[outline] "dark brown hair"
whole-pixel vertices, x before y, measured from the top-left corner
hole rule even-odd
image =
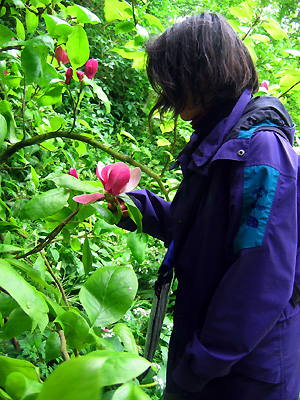
[[[147,72],[150,83],[159,96],[149,116],[149,120],[157,109],[161,116],[167,111],[173,111],[175,118],[184,110],[188,102],[197,105],[201,103],[206,107],[228,100],[237,99],[247,87],[254,94],[258,89],[258,78],[255,66],[247,49],[240,38],[223,17],[217,14],[205,12],[188,18],[170,27],[159,37],[146,43],[147,61]]]

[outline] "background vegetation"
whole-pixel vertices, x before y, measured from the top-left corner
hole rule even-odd
[[[182,177],[178,171],[170,173],[167,168],[190,137],[190,124],[179,121],[175,130],[171,116],[162,124],[156,116],[153,121],[153,133],[149,134],[147,117],[155,99],[144,70],[144,42],[181,18],[207,9],[222,13],[242,37],[256,62],[261,82],[267,80],[258,95],[269,94],[280,98],[289,110],[295,122],[299,127],[300,82],[299,3],[291,0],[269,1],[248,0],[198,1],[190,0],[138,1],[108,0],[102,1],[1,0],[0,5],[0,250],[0,398],[7,400],[159,399],[164,389],[168,342],[172,327],[173,291],[170,299],[158,350],[152,365],[142,357],[157,271],[165,251],[162,243],[143,234],[129,233],[115,226],[116,219],[102,203],[78,207],[72,199],[75,194],[93,192],[98,185],[95,173],[97,160],[107,164],[122,160],[132,167],[139,166],[142,171],[141,188],[146,187],[171,201]],[[98,61],[97,73],[92,78],[84,66],[90,58]],[[69,60],[58,63],[57,47],[66,52]],[[68,175],[69,168],[76,168],[79,180]],[[70,67],[74,73],[66,84],[66,72]]]

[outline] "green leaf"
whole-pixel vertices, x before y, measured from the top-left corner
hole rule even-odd
[[[51,85],[46,91],[38,100],[38,104],[41,108],[41,106],[46,106],[53,105],[59,103],[61,103],[62,99],[62,95],[63,85],[59,84],[55,84],[57,85]]]
[[[79,251],[81,248],[81,244],[78,238],[77,237],[73,237],[75,238],[72,238],[71,243],[70,242],[72,250],[77,251]]]
[[[135,297],[138,285],[136,276],[133,270],[128,267],[119,266],[115,267],[102,267],[95,271],[83,286],[79,293],[80,300],[88,315],[92,325],[103,327],[118,321],[125,313],[131,305],[133,300]]]
[[[100,181],[91,183],[91,182],[84,181],[80,181],[80,180],[72,176],[67,174],[63,174],[63,175],[50,179],[58,186],[75,190],[90,193],[101,192],[102,190],[100,186]]]
[[[95,81],[87,79],[88,84],[92,86],[93,91],[97,96],[104,104],[105,105],[106,113],[110,113],[111,109],[111,103],[108,98],[104,91],[103,91],[101,87],[96,84]]]
[[[58,189],[53,189],[35,197],[27,202],[21,211],[20,217],[23,219],[27,218],[31,220],[41,219],[46,218],[56,213],[64,207],[69,197],[69,192],[62,188]]]
[[[270,41],[270,38],[268,36],[260,34],[254,34],[250,36],[249,35],[249,39],[254,40],[256,41],[265,43]]]
[[[145,257],[145,250],[147,242],[147,235],[142,233],[130,232],[127,237],[127,245],[130,249],[135,259],[138,263],[142,263],[144,261]]]
[[[163,138],[161,138],[157,140],[157,146],[161,147],[170,145],[170,143],[167,139]]]
[[[38,188],[39,184],[39,179],[37,174],[34,168],[34,167],[31,166],[31,177],[36,189]]]
[[[47,340],[46,339],[45,354],[45,360],[47,364],[50,361],[60,357],[61,355],[61,344],[60,340],[59,335],[57,332],[51,332]]]
[[[51,37],[61,37],[66,41],[69,35],[73,32],[74,28],[69,24],[65,21],[57,17],[50,15],[46,14],[42,14],[43,18],[45,19],[46,25],[48,32]]]
[[[83,357],[72,359],[70,361],[60,364],[44,383],[41,393],[38,395],[37,400],[99,400],[100,397],[99,392],[102,387],[122,383],[132,379],[141,374],[151,365],[148,361],[136,355],[129,353],[124,353],[112,352],[101,350],[102,351],[93,352]]]
[[[16,21],[16,29],[17,35],[21,40],[25,40],[25,31],[24,26],[20,20],[18,18],[14,17]]]
[[[45,58],[41,51],[40,51],[39,47],[35,47],[31,45],[27,45],[21,53],[21,59],[22,65],[26,79],[26,84],[34,83],[38,84],[43,76],[45,68]]]
[[[8,129],[7,128],[7,123],[5,118],[1,113],[0,115],[0,147],[1,147],[3,143],[6,138]]]
[[[15,35],[14,32],[5,26],[4,25],[0,25],[0,45],[1,45],[6,42],[7,42],[12,39]]]
[[[271,19],[266,20],[268,21],[262,23],[261,26],[271,35],[273,39],[277,40],[284,39],[288,39],[288,37],[286,33],[275,20]]]
[[[10,339],[21,334],[22,333],[26,331],[30,331],[32,327],[32,319],[19,307],[11,312],[8,320],[0,331],[0,339]]]
[[[161,32],[165,31],[164,30],[163,26],[160,20],[156,17],[150,14],[143,14],[142,17],[147,20],[151,27],[155,27],[156,28]]]
[[[13,259],[6,259],[9,263],[22,271],[27,274],[28,277],[33,281],[46,288],[54,294],[57,299],[60,299],[61,296],[59,292],[52,286],[48,284],[45,280],[45,271],[43,271],[43,267],[45,270],[44,262],[41,256],[39,257],[38,257],[33,267],[28,266],[27,264],[19,260]]]
[[[247,8],[248,7],[242,6],[238,7],[230,7],[229,9],[232,15],[245,22],[250,22],[252,19],[252,15]]]
[[[117,323],[113,328],[114,333],[119,337],[124,346],[127,351],[138,355],[139,353],[133,334],[130,328],[126,325],[122,323]]]
[[[296,75],[288,74],[284,75],[280,80],[280,87],[283,92],[287,90],[288,89],[292,88],[291,90],[295,91],[299,91],[300,89],[300,74],[298,73],[294,74]]]
[[[100,215],[105,221],[106,222],[111,225],[115,223],[116,221],[115,215],[105,207],[98,203],[95,203],[91,205]]]
[[[26,22],[26,29],[28,34],[33,33],[35,32],[39,22],[39,19],[37,15],[36,15],[28,9],[26,9],[26,14],[25,18]]]
[[[25,377],[36,382],[39,382],[39,376],[37,372],[37,368],[32,364],[30,362],[12,358],[4,356],[0,356],[0,386],[5,388],[5,383],[7,378],[9,374],[16,372],[20,372]]]
[[[122,20],[120,21],[126,20],[130,18],[132,18],[132,11],[131,9],[125,1],[113,0],[108,0],[110,1],[105,1],[104,11],[106,22],[110,22],[114,20]]]
[[[85,237],[82,250],[82,260],[84,268],[85,274],[87,274],[92,271],[93,258],[90,247],[89,242],[89,240],[86,233],[85,232]]]
[[[123,21],[119,23],[115,26],[115,33],[116,35],[125,33],[133,31],[135,27],[134,23],[126,21]]]
[[[5,384],[5,390],[13,399],[18,400],[28,399],[33,399],[32,395],[39,393],[43,385],[39,382],[29,379],[20,372],[12,372],[7,378]]]
[[[82,26],[78,25],[74,29],[73,33],[69,37],[66,46],[68,56],[74,70],[84,65],[89,58],[89,44],[87,36]]]
[[[114,394],[111,400],[151,400],[151,398],[138,386],[134,384],[129,382],[124,384],[117,389]]]
[[[77,22],[80,23],[86,23],[97,24],[101,22],[97,15],[92,12],[88,9],[84,7],[79,5],[75,5],[74,7],[77,11]]]
[[[80,350],[95,342],[95,338],[90,332],[90,328],[88,324],[84,318],[78,314],[74,312],[70,311],[66,311],[65,313],[59,315],[59,317],[55,320],[62,326],[66,339],[68,346],[72,347],[72,348]]]
[[[32,320],[32,331],[38,325],[41,331],[44,330],[48,322],[48,314],[47,316],[48,308],[46,302],[37,290],[23,279],[5,260],[0,260],[0,266],[1,270],[0,279],[0,286],[6,290],[17,302],[26,314],[28,314]]]
[[[11,313],[13,310],[19,307],[17,302],[10,296],[2,292],[0,292],[0,311],[3,317],[3,318],[7,318]]]
[[[15,134],[16,126],[10,103],[9,102],[5,100],[1,100],[0,103],[0,115],[1,115],[5,118],[7,126],[7,134],[6,138],[12,143],[18,141]]]
[[[137,226],[137,231],[138,233],[142,233],[142,215],[140,211],[132,200],[127,194],[123,193],[117,196],[124,201],[126,205],[128,210],[129,216],[135,223]]]

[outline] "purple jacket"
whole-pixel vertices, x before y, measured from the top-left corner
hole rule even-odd
[[[174,264],[178,285],[174,315],[174,327],[170,343],[168,364],[167,391],[183,393],[184,398],[206,400],[271,400],[275,399],[298,400],[300,387],[300,321],[299,304],[295,308],[290,301],[295,280],[300,284],[300,267],[297,263],[298,235],[297,197],[298,189],[298,156],[292,147],[295,129],[288,113],[279,100],[269,97],[251,99],[249,92],[245,91],[228,116],[220,121],[201,142],[201,122],[185,149],[179,156],[177,164],[181,166],[184,178],[171,205],[147,190],[136,191],[132,193],[143,215],[143,230],[169,244],[173,239],[175,256]],[[288,139],[273,131],[268,130],[256,131],[258,126],[279,126]]]

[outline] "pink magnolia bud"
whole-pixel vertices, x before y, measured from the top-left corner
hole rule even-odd
[[[73,70],[70,66],[70,68],[68,68],[66,72],[66,76],[65,83],[68,84],[69,84],[72,78],[73,74]]]
[[[90,79],[93,79],[97,71],[98,67],[98,61],[96,59],[92,58],[87,61],[85,67],[85,72],[86,76]]]
[[[261,87],[263,87],[267,90],[268,90],[270,82],[266,80],[263,80],[261,84]]]
[[[69,171],[69,175],[70,175],[78,179],[79,179],[79,178],[76,168],[71,168]]]
[[[82,71],[76,71],[77,76],[80,82],[84,81],[83,80],[84,72]]]
[[[7,75],[8,73],[8,71],[4,70],[3,70],[4,75]]]
[[[66,52],[67,51],[63,50],[61,46],[58,46],[55,52],[55,57],[59,64],[61,64],[59,63],[65,64],[70,62]]]

